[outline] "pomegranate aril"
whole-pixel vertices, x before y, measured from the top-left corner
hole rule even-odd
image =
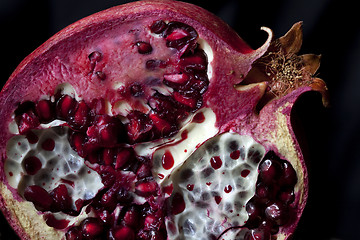
[[[132,149],[128,148],[121,148],[123,149],[118,149],[115,161],[115,169],[119,169],[121,168],[127,163],[133,159],[133,153]]]
[[[287,205],[292,203],[293,201],[294,203],[295,197],[295,196],[293,188],[284,188],[286,189],[281,189],[278,195],[278,199],[283,203]]]
[[[282,172],[281,176],[279,180],[279,184],[283,186],[285,186],[294,187],[297,182],[297,175],[294,169],[289,162],[285,161],[283,161],[282,164]]]
[[[188,97],[183,95],[178,92],[174,92],[173,95],[175,100],[181,104],[185,105],[186,106],[191,108],[192,109],[197,107],[197,99],[196,99],[192,97]]]
[[[24,112],[21,116],[17,116],[16,119],[16,121],[18,125],[19,133],[22,134],[26,134],[31,130],[39,126],[40,124],[40,122],[38,118],[33,111],[29,111],[25,113]]]
[[[87,140],[87,136],[84,133],[80,132],[70,132],[69,137],[70,142],[71,146],[79,155],[79,156],[84,157],[86,156],[84,149],[84,145]],[[95,163],[91,161],[89,161],[92,163]]]
[[[171,41],[173,41],[178,40],[182,38],[190,36],[189,35],[189,33],[183,29],[174,29],[166,38],[166,40]]]
[[[140,217],[138,212],[139,210],[134,207],[130,207],[129,210],[127,210],[123,218],[123,223],[128,226],[132,227],[136,227],[137,223],[138,225],[139,217]]]
[[[79,227],[75,226],[76,227],[71,227],[66,233],[65,235],[66,239],[67,240],[82,240],[82,235],[81,231]]]
[[[163,137],[171,135],[171,133],[175,132],[177,131],[177,127],[173,125],[172,125],[168,122],[159,117],[157,114],[150,114],[149,116],[159,133],[160,131],[160,136],[164,136]]]
[[[130,112],[127,116],[129,123],[126,125],[127,129],[127,133],[129,142],[132,143],[143,142],[149,140],[153,137],[153,133],[152,131],[153,125],[147,114],[135,110],[135,111]]]
[[[64,95],[57,101],[56,108],[57,118],[61,120],[63,120],[67,121],[69,116],[70,112],[73,111],[77,104],[77,102],[75,99],[68,95]]]
[[[188,25],[180,22],[179,22],[174,21],[169,23],[165,33],[164,34],[166,41],[167,39],[166,45],[169,47],[178,49],[178,50],[182,48],[182,47],[190,42],[195,40],[198,36],[197,31],[196,33],[195,29]]]
[[[26,187],[24,193],[24,198],[28,201],[32,202],[38,210],[45,211],[50,210],[53,202],[53,200],[49,193],[43,188],[39,186],[35,185],[31,185],[31,186]]]
[[[98,98],[100,99],[93,99],[89,105],[91,109],[91,115],[105,115],[106,113],[106,107],[105,100],[102,98]]]
[[[281,167],[278,161],[269,159],[266,159],[260,164],[259,169],[259,179],[264,183],[268,185],[279,179],[281,172]]]
[[[110,166],[100,166],[100,170],[99,173],[101,177],[103,183],[105,187],[111,187],[114,183],[116,179],[116,173],[114,169]]]
[[[165,74],[164,76],[164,80],[166,84],[166,81],[173,83],[180,84],[182,84],[189,80],[189,76],[187,74],[183,73],[177,73],[173,74]]]
[[[144,180],[146,181],[138,182],[136,184],[135,189],[135,193],[140,196],[147,197],[151,195],[155,195],[157,193],[158,187],[157,183],[153,180]]]
[[[150,27],[150,29],[153,33],[158,34],[159,34],[165,31],[167,27],[167,24],[162,20],[158,20],[154,22]]]
[[[80,101],[77,105],[76,103],[76,109],[75,109],[70,113],[67,121],[72,128],[78,130],[86,129],[88,127],[90,119],[89,116],[90,109],[84,101]]]
[[[130,85],[130,92],[132,96],[137,97],[142,96],[144,93],[142,85],[139,83],[134,83]]]
[[[116,153],[116,149],[114,148],[105,148],[103,151],[103,160],[104,164],[110,166],[108,165],[113,165]]]
[[[132,228],[125,226],[121,226],[111,231],[109,239],[112,240],[135,240],[136,235],[135,234],[134,230]]]
[[[191,73],[195,71],[206,71],[207,67],[207,58],[204,52],[200,51],[192,55],[184,57],[181,58],[179,62],[180,68],[187,72]]]
[[[104,229],[103,224],[98,218],[93,217],[89,217],[82,221],[81,226],[81,231],[83,235],[86,239],[92,239],[101,235],[102,234]]]
[[[53,103],[49,100],[40,100],[36,105],[36,112],[39,119],[41,123],[48,123],[55,119],[55,104]]]
[[[40,159],[35,156],[31,156],[27,158],[26,158],[23,163],[23,166],[27,174],[32,175],[36,174],[42,167],[42,163],[41,163]]]
[[[128,190],[123,187],[120,187],[120,188],[117,193],[117,201],[123,205],[131,203],[133,199],[133,197]]]
[[[72,199],[68,192],[68,191],[67,187],[63,184],[61,184],[58,186],[50,192],[50,194],[53,200],[52,207],[52,211],[63,211],[70,210],[72,207]]]
[[[113,188],[111,188],[103,194],[100,201],[101,205],[102,206],[109,210],[109,211],[113,211],[115,209],[117,202],[117,189],[112,187]]]
[[[142,163],[138,169],[136,173],[138,179],[141,179],[152,176],[151,168],[148,163]]]
[[[142,54],[149,54],[151,53],[153,49],[149,42],[138,41],[140,42],[136,42],[136,45],[139,53]]]
[[[113,147],[120,143],[125,142],[125,129],[123,124],[120,119],[115,116],[103,115],[99,115],[95,117],[92,125],[87,129],[89,147]]]
[[[268,205],[265,209],[265,214],[266,218],[280,226],[283,225],[287,222],[289,218],[289,214],[286,206],[279,202],[275,202],[273,203]]]
[[[257,229],[252,229],[247,232],[244,237],[244,240],[270,240],[271,238],[271,236],[269,232],[262,231]]]

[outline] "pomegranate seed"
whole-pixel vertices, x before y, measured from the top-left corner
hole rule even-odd
[[[149,230],[154,229],[154,228],[156,225],[156,217],[150,214],[146,216],[144,222],[144,228],[145,230]]]
[[[22,134],[27,134],[30,130],[35,128],[39,126],[40,124],[39,120],[35,114],[31,111],[27,111],[29,112],[24,113],[20,116],[16,117],[16,121],[18,125],[19,133]]]
[[[136,42],[136,45],[138,49],[138,52],[141,54],[150,54],[152,51],[153,50],[151,45],[147,42],[139,41],[140,42]]]
[[[135,191],[137,195],[145,197],[152,195],[153,195],[157,192],[158,188],[157,182],[149,180],[151,181],[137,182],[136,184]]]
[[[270,240],[271,238],[270,233],[263,231],[255,229],[252,229],[247,232],[244,237],[244,240]]]
[[[132,202],[133,198],[133,197],[130,193],[129,191],[122,187],[120,187],[119,191],[117,193],[117,198],[118,202],[120,202],[122,204],[127,204]]]
[[[72,147],[79,155],[79,156],[83,157],[85,156],[84,147],[84,143],[85,143],[87,139],[86,140],[86,135],[80,132],[73,132],[71,133],[70,134],[70,143]]]
[[[144,94],[143,88],[141,84],[140,83],[136,83],[136,82],[130,85],[130,92],[132,96],[137,97],[138,97]]]
[[[123,218],[123,220],[124,224],[131,227],[135,227],[138,223],[139,217],[138,211],[134,208],[136,207],[131,207],[125,214]]]
[[[49,100],[40,100],[36,105],[36,110],[37,116],[38,116],[41,123],[46,123],[50,122],[55,119],[55,107],[53,103]]]
[[[130,143],[135,143],[150,140],[153,135],[153,134],[152,130],[153,126],[151,121],[147,115],[139,111],[131,111],[127,116],[128,120],[129,118],[129,122],[127,125],[127,132]]]
[[[53,200],[49,193],[43,188],[39,186],[35,185],[33,185],[25,188],[24,194],[24,198],[28,201],[32,202],[38,210],[45,211],[50,210],[50,208],[53,202]]]
[[[282,164],[282,173],[279,182],[282,186],[285,186],[294,187],[297,182],[297,175],[294,169],[289,162],[285,161],[283,161]]]
[[[280,226],[285,224],[288,220],[288,213],[285,206],[280,203],[276,202],[275,202],[266,207],[265,212],[265,216],[271,221],[275,223]]]
[[[205,71],[207,68],[207,60],[205,55],[201,53],[198,53],[196,54],[181,58],[179,62],[180,67],[186,71],[186,72],[201,71]]]
[[[124,226],[122,227],[121,227],[112,231],[111,233],[112,237],[111,235],[110,239],[119,240],[134,240],[135,238],[135,234],[134,229],[133,231],[130,227]]]
[[[66,236],[66,240],[81,240],[82,238],[82,234],[80,228],[76,226],[77,227],[73,227],[68,230],[65,235]]]
[[[63,184],[60,184],[60,185],[51,191],[50,194],[53,200],[52,208],[56,211],[63,211],[70,210],[72,207],[72,199],[68,192],[68,191],[67,187]]]
[[[257,227],[260,223],[262,217],[261,214],[261,208],[252,200],[250,200],[246,205],[246,210],[248,214],[249,218],[246,224],[249,228],[253,228]]]
[[[260,164],[259,169],[259,178],[266,184],[271,184],[280,177],[280,166],[278,162],[273,160],[267,159]]]
[[[179,73],[175,74],[165,74],[164,77],[165,80],[173,83],[182,84],[189,80],[189,76],[186,74],[182,73]]]
[[[140,179],[145,178],[151,176],[152,176],[151,168],[150,168],[149,164],[148,164],[142,163],[144,164],[141,164],[136,173],[137,177]]]
[[[106,107],[105,100],[102,98],[98,98],[100,99],[94,99],[92,100],[90,105],[91,111],[92,111],[94,115],[105,115],[106,111]]]
[[[295,200],[295,196],[294,192],[292,188],[285,188],[287,189],[282,189],[279,194],[278,199],[285,204],[290,204]]]
[[[56,108],[57,112],[57,118],[59,118],[61,120],[68,120],[69,115],[71,111],[73,111],[77,104],[76,100],[70,96],[68,95],[63,95],[57,102]]]
[[[156,114],[150,114],[149,116],[157,130],[161,133],[161,136],[166,136],[170,133],[172,132],[173,128],[168,122],[162,119]]]
[[[117,195],[117,193],[116,195],[117,190],[113,188],[111,188],[106,192],[104,193],[100,201],[102,206],[110,210],[110,211],[115,209],[117,202],[117,198],[116,200]]]
[[[102,234],[103,230],[103,225],[101,221],[99,221],[99,219],[92,217],[87,217],[81,224],[81,230],[84,237],[91,239],[97,237]]]
[[[26,158],[23,163],[24,164],[24,168],[27,174],[32,175],[36,174],[42,167],[42,163],[41,163],[40,159],[34,156],[32,156],[27,158]]]
[[[67,228],[70,221],[65,219],[58,219],[52,214],[45,214],[44,217],[44,219],[47,225],[56,229],[63,229]]]
[[[154,33],[159,34],[163,32],[164,32],[167,27],[167,24],[162,20],[158,20],[156,21],[150,26],[150,30]]]
[[[77,104],[76,109],[72,110],[68,117],[68,122],[71,127],[78,130],[85,129],[88,127],[89,121],[89,115],[90,109],[84,101],[81,101]]]
[[[166,38],[166,40],[171,41],[173,41],[181,39],[185,37],[188,37],[189,35],[189,33],[183,29],[174,29]]]
[[[131,150],[128,148],[124,148],[122,149],[118,149],[117,155],[116,156],[115,169],[120,169],[122,167],[133,158],[133,154]]]
[[[105,187],[109,187],[113,185],[116,179],[116,175],[115,171],[112,167],[108,166],[100,166],[100,170],[99,173],[102,179],[102,183],[103,183]]]

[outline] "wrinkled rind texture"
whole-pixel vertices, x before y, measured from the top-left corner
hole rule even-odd
[[[258,87],[239,92],[228,87],[240,83],[251,68],[251,64],[265,52],[269,44],[269,39],[263,47],[255,51],[249,48],[247,44],[227,25],[215,16],[200,8],[190,4],[172,1],[141,1],[112,8],[85,18],[71,25],[55,35],[26,58],[13,73],[0,94],[0,105],[4,107],[0,111],[0,126],[3,130],[0,134],[0,151],[2,158],[0,164],[0,188],[1,192],[0,205],[11,225],[23,239],[54,239],[64,236],[63,232],[56,231],[45,224],[42,220],[42,216],[36,214],[36,210],[30,202],[21,201],[15,190],[8,186],[6,182],[3,165],[6,158],[6,143],[12,135],[8,130],[8,125],[12,120],[12,115],[19,102],[28,100],[37,101],[41,95],[52,95],[57,85],[65,81],[73,85],[77,93],[83,97],[85,101],[104,94],[104,92],[98,91],[99,87],[87,76],[82,73],[89,69],[81,69],[81,63],[84,59],[76,54],[85,49],[91,50],[92,43],[106,39],[106,36],[120,32],[123,25],[141,21],[149,23],[154,20],[163,19],[171,21],[180,21],[190,25],[195,28],[201,38],[207,41],[214,53],[214,59],[212,63],[213,74],[208,91],[204,97],[204,102],[207,107],[211,107],[217,115],[218,125],[224,132],[229,130],[254,137],[257,141],[265,146],[267,150],[273,150],[291,161],[293,165],[301,165],[302,169],[306,169],[303,163],[301,151],[294,137],[290,122],[291,107],[297,96],[282,99],[282,103],[273,102],[264,108],[259,116],[254,114],[255,103],[261,98],[263,90]],[[302,192],[300,197],[295,204],[300,204],[299,216],[306,201],[307,192]],[[301,181],[297,185],[300,192],[307,183],[306,172],[302,172],[304,179],[300,177]],[[277,141],[282,133],[285,137],[286,145],[282,142]],[[297,226],[295,221],[289,228]],[[78,61],[78,68],[74,67]],[[283,238],[288,238],[284,233]],[[302,89],[306,91],[311,89]]]

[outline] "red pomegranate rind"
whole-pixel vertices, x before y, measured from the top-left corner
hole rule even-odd
[[[22,62],[10,77],[0,95],[0,106],[6,106],[0,109],[0,126],[3,130],[0,134],[0,153],[2,157],[0,164],[0,206],[10,224],[23,239],[30,239],[42,237],[51,239],[60,238],[65,234],[47,226],[29,202],[23,201],[22,197],[7,182],[4,166],[6,158],[6,143],[14,135],[9,129],[9,125],[13,120],[13,114],[19,104],[27,101],[38,102],[42,96],[53,96],[60,84],[67,82],[74,88],[76,95],[84,101],[77,105],[60,106],[60,118],[67,119],[67,113],[73,121],[68,124],[75,130],[86,128],[89,123],[84,117],[94,112],[103,115],[106,107],[104,103],[92,112],[88,107],[96,100],[107,99],[111,105],[115,105],[130,93],[132,99],[142,96],[150,97],[148,93],[152,79],[145,84],[134,83],[131,79],[141,78],[136,69],[145,67],[143,62],[154,63],[147,69],[155,77],[162,78],[163,72],[157,70],[165,68],[167,63],[161,60],[148,58],[152,54],[159,52],[162,39],[152,37],[150,43],[146,33],[151,25],[159,35],[164,30],[162,20],[186,24],[194,29],[200,38],[208,44],[214,54],[207,56],[211,67],[207,90],[200,100],[179,90],[172,95],[190,112],[201,106],[209,108],[216,114],[216,126],[220,128],[220,133],[231,131],[252,137],[268,151],[272,151],[281,158],[289,160],[297,172],[299,180],[295,188],[295,199],[291,206],[296,206],[297,214],[289,224],[282,226],[276,239],[286,239],[293,231],[304,208],[307,196],[307,175],[302,153],[291,126],[291,108],[301,93],[312,90],[320,91],[326,96],[326,89],[322,80],[311,78],[318,67],[316,57],[306,56],[300,58],[303,63],[310,63],[314,65],[305,69],[300,76],[307,76],[306,84],[297,86],[282,95],[276,95],[270,102],[266,99],[271,80],[262,78],[256,74],[252,74],[254,81],[246,76],[251,68],[264,75],[263,68],[258,69],[255,60],[265,54],[271,42],[272,32],[268,29],[264,28],[270,35],[265,44],[257,50],[253,50],[227,25],[215,16],[200,8],[191,4],[167,0],[156,0],[152,1],[140,1],[112,8],[82,19],[58,33],[37,49]],[[126,135],[114,141],[110,131],[100,132],[103,126],[90,126],[87,130],[87,134],[71,138],[79,154],[83,153],[83,142],[87,136],[93,142],[89,145],[95,151],[87,157],[90,163],[98,163],[101,154],[97,152],[99,147],[116,147],[126,141]],[[157,114],[156,109],[151,110],[156,113],[150,116],[156,127],[144,129],[136,136],[138,126],[130,122],[127,126],[130,143],[141,141],[149,136],[167,136],[173,134],[178,130],[175,124],[164,121]],[[148,198],[159,193],[158,185],[150,178],[136,184],[136,192]],[[119,37],[128,36],[132,32],[139,32],[140,39],[132,38],[125,39],[122,43],[129,47],[134,55],[129,54],[124,57],[118,44]],[[287,37],[278,40],[286,48],[284,52],[293,56],[299,48],[298,44],[293,45]],[[186,29],[177,31],[165,36],[169,42],[189,37]],[[190,69],[180,66],[186,71],[206,70],[201,57],[193,59],[197,64]],[[24,134],[38,126],[37,119],[23,125]],[[125,161],[118,159],[113,163],[117,169],[126,167],[135,168]],[[181,84],[182,80],[175,77],[165,79],[169,84]],[[180,56],[196,46],[192,43],[186,48],[178,48]],[[137,170],[142,171],[148,178],[149,166],[144,163]],[[108,188],[115,180],[110,176],[102,181]],[[130,73],[124,68],[128,62],[135,63]],[[41,117],[45,122],[53,118],[53,112]],[[119,82],[124,84],[126,90],[113,88]],[[107,165],[112,164],[106,153],[102,158]],[[187,113],[181,112],[175,117],[184,118]],[[123,133],[125,128],[121,124],[119,132]],[[271,77],[276,78],[278,73],[273,71]],[[116,60],[120,58],[124,60],[120,65]],[[124,72],[131,75],[122,79]],[[266,100],[258,111],[259,103]],[[107,200],[108,195],[104,194],[103,202]],[[155,212],[162,218],[162,211]],[[135,99],[130,105],[137,106]],[[262,60],[269,60],[266,54]],[[110,174],[105,169],[102,174]],[[114,211],[114,206],[109,203]]]

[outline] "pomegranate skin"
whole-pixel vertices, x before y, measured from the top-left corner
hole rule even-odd
[[[231,131],[243,135],[248,135],[264,146],[267,152],[273,151],[280,157],[288,160],[294,167],[299,178],[295,188],[295,199],[291,205],[296,210],[290,224],[282,226],[275,239],[287,239],[295,229],[306,203],[308,192],[308,177],[303,155],[291,125],[291,109],[298,97],[308,91],[320,91],[323,95],[326,104],[326,88],[321,80],[312,78],[318,67],[311,68],[305,75],[309,83],[294,87],[292,91],[277,94],[260,105],[260,101],[269,95],[268,87],[272,81],[257,72],[265,73],[262,67],[258,67],[256,60],[267,54],[275,44],[270,29],[264,28],[270,36],[263,46],[256,50],[251,49],[228,25],[214,15],[199,7],[186,3],[168,0],[151,0],[135,2],[115,7],[92,15],[69,26],[55,35],[24,59],[12,74],[0,93],[0,127],[5,130],[0,132],[0,152],[2,157],[0,163],[0,206],[9,223],[22,239],[60,239],[65,236],[65,232],[48,227],[30,203],[23,200],[16,190],[9,185],[4,168],[6,157],[6,144],[14,134],[8,128],[13,119],[13,114],[21,101],[38,101],[42,95],[52,95],[58,85],[66,81],[72,85],[79,96],[87,102],[103,96],[104,92],[98,90],[98,83],[94,83],[93,78],[86,74],[90,69],[85,63],[85,58],[78,53],[92,49],[98,43],[94,39],[106,40],[105,34],[109,33],[112,38],[123,26],[134,22],[149,23],[157,19],[183,22],[195,28],[200,38],[206,41],[213,51],[212,74],[208,90],[204,96],[204,106],[212,109],[216,116],[216,125],[219,129],[219,134]],[[298,51],[289,40],[283,38],[277,51],[286,56],[294,56]],[[289,33],[301,38],[301,24],[297,24]],[[104,94],[109,97],[115,95],[110,90]],[[113,81],[112,75],[107,75],[106,80]],[[75,54],[63,54],[68,51]],[[100,85],[106,89],[109,85]],[[218,96],[228,96],[223,99]],[[304,62],[309,61],[306,56]],[[114,97],[113,102],[119,100]]]

